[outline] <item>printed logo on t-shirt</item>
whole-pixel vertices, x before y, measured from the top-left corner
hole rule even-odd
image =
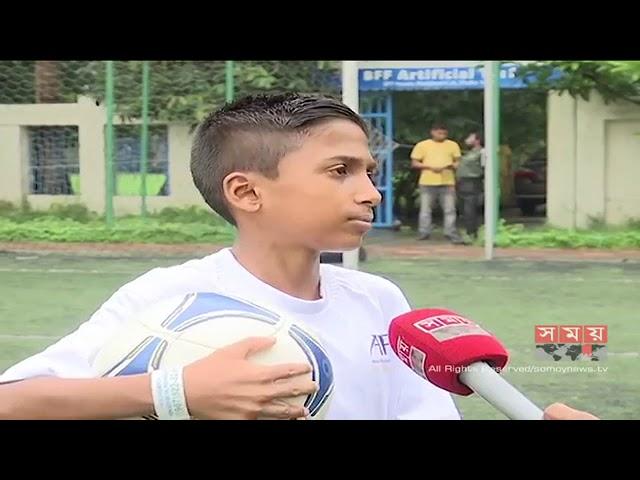
[[[389,355],[390,351],[390,346],[388,340],[388,334],[372,334],[370,342],[370,352],[372,363],[386,363],[390,361]]]

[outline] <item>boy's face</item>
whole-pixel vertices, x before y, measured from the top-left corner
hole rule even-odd
[[[369,176],[376,168],[376,163],[370,153],[366,134],[355,124],[346,120],[332,120],[312,128],[311,132],[303,138],[301,146],[280,159],[278,179],[272,180],[263,177],[259,180],[262,202],[258,220],[263,231],[278,242],[294,248],[301,247],[316,250],[345,250],[359,247],[365,233],[370,230],[374,207],[380,203],[381,196]]]
[[[432,129],[431,132],[432,139],[435,141],[442,141],[446,140],[448,135],[448,131],[445,129]]]

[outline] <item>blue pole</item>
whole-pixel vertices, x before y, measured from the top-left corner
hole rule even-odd
[[[385,174],[386,178],[386,195],[387,197],[385,201],[386,213],[386,222],[389,226],[393,226],[393,205],[394,201],[393,182],[393,139],[394,135],[393,112],[393,94],[389,92],[386,97],[387,131],[387,139],[388,143],[387,148],[386,170]]]

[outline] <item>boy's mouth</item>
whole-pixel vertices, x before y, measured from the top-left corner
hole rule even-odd
[[[364,234],[372,229],[373,223],[372,225],[373,218],[373,214],[365,215],[356,216],[349,218],[348,223],[352,226],[357,229],[360,234]]]
[[[349,218],[350,221],[359,221],[368,223],[372,223],[373,221],[373,214],[364,214],[355,216]]]

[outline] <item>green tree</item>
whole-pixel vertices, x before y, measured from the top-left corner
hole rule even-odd
[[[210,111],[225,103],[225,61],[151,61],[151,84],[150,115],[152,119],[160,121],[178,121],[197,123]],[[78,95],[90,96],[100,103],[104,98],[105,72],[105,61],[0,61],[0,103],[30,103],[55,101],[64,102],[75,102]],[[237,96],[277,91],[320,92],[330,94],[339,94],[339,78],[340,62],[332,61],[237,61],[235,65],[235,86]],[[117,113],[126,118],[139,116],[141,109],[142,61],[116,61],[115,66],[115,98]]]
[[[640,61],[613,61],[609,62],[612,66],[612,71],[621,73],[628,76],[634,83],[640,82]]]
[[[622,100],[640,104],[640,62],[636,61],[546,61],[522,65],[517,74],[528,82],[530,88],[545,91],[553,90],[562,93],[567,93],[574,97],[583,99],[588,101],[593,92],[598,92],[606,103]]]
[[[151,79],[150,117],[159,121],[179,121],[196,124],[209,112],[225,104],[225,61],[206,62],[202,61],[152,61],[150,67]],[[235,82],[236,96],[278,91],[319,92],[333,94],[338,92],[334,78],[338,71],[340,62],[298,61],[235,61]],[[126,118],[139,116],[141,109],[141,93],[142,61],[123,61],[115,63],[115,97],[117,113]],[[85,83],[83,93],[101,101],[104,82],[104,69],[99,62],[89,62],[83,68],[81,73],[94,79]]]

